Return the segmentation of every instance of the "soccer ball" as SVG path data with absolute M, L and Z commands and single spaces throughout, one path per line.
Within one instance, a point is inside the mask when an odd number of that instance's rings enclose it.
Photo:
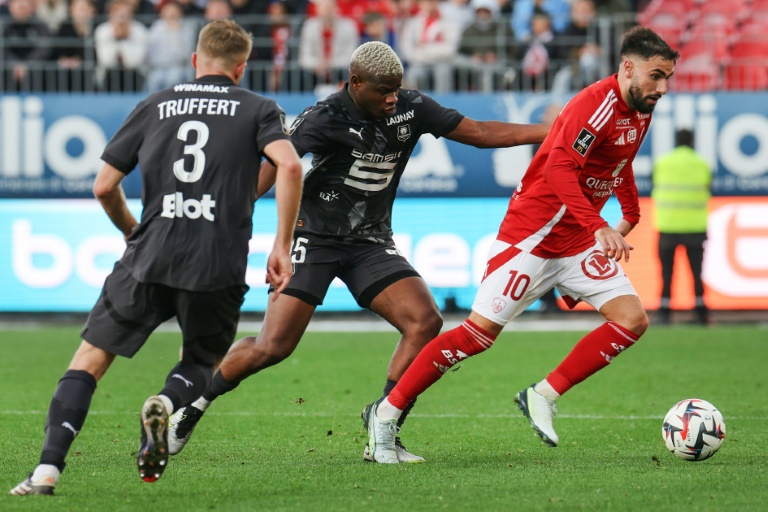
M 719 410 L 710 403 L 704 400 L 692 398 L 680 401 L 670 409 L 663 420 L 662 435 L 667 448 L 679 458 L 690 461 L 701 461 L 709 458 L 717 452 L 721 446 L 726 435 L 726 427 L 722 415 Z

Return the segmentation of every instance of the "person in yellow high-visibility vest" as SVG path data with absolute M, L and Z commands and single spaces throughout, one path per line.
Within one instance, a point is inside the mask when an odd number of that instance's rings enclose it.
M 682 245 L 685 249 L 693 276 L 695 297 L 695 316 L 698 323 L 709 324 L 709 312 L 704 300 L 704 288 L 702 278 L 703 255 L 707 229 L 708 203 L 711 196 L 712 173 L 707 162 L 693 150 L 693 131 L 681 128 L 676 134 L 676 145 L 675 149 L 659 158 L 654 164 L 652 197 L 655 210 L 655 225 L 659 233 L 659 241 L 658 252 L 661 265 L 662 285 L 658 323 L 668 323 L 670 319 L 671 286 L 676 248 Z

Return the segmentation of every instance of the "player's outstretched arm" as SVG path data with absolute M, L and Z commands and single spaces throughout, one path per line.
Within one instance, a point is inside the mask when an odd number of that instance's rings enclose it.
M 479 121 L 465 117 L 454 130 L 445 136 L 448 139 L 481 148 L 493 148 L 508 147 L 520 145 L 541 143 L 549 132 L 550 126 L 545 124 L 516 124 L 497 121 Z
M 94 196 L 98 199 L 101 205 L 113 223 L 123 234 L 126 241 L 138 222 L 128 209 L 126 199 L 121 184 L 126 175 L 111 165 L 105 163 L 95 179 L 93 189 Z
M 276 192 L 276 200 L 278 215 L 278 224 L 274 247 L 268 259 L 266 282 L 274 287 L 275 291 L 272 296 L 273 301 L 287 286 L 292 274 L 292 268 L 290 252 L 302 191 L 302 167 L 297 153 L 290 141 L 283 139 L 271 142 L 264 148 L 264 152 L 276 166 L 275 174 Z

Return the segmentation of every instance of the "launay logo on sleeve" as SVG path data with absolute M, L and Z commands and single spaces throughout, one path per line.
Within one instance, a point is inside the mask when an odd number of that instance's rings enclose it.
M 583 156 L 585 156 L 588 150 L 596 138 L 595 135 L 585 128 L 583 128 L 579 134 L 577 138 L 572 147 L 579 153 Z

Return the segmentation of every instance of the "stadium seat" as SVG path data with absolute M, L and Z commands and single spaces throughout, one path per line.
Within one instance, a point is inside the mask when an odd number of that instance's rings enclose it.
M 702 0 L 697 3 L 698 7 L 698 14 L 700 17 L 715 13 L 735 18 L 744 14 L 747 9 L 747 2 L 744 0 Z
M 765 62 L 756 64 L 751 62 L 740 60 L 734 60 L 725 68 L 725 89 L 732 91 L 761 91 L 768 90 L 768 62 Z
M 713 63 L 718 64 L 725 60 L 729 54 L 730 35 L 725 33 L 709 32 L 702 32 L 700 33 L 691 33 L 680 49 L 681 58 L 681 62 L 687 60 L 702 56 L 708 57 Z
M 703 92 L 716 90 L 720 86 L 721 76 L 720 66 L 713 61 L 710 55 L 706 54 L 699 54 L 688 57 L 683 53 L 675 69 L 675 74 L 673 78 L 670 82 L 670 89 L 677 92 Z
M 743 35 L 740 39 L 734 43 L 730 49 L 730 58 L 725 70 L 725 88 L 729 90 L 768 90 L 768 33 Z
M 686 29 L 686 25 L 681 23 L 680 19 L 677 15 L 668 13 L 660 13 L 646 21 L 643 25 L 649 27 L 657 33 L 671 46 L 675 48 L 679 45 L 682 36 Z

